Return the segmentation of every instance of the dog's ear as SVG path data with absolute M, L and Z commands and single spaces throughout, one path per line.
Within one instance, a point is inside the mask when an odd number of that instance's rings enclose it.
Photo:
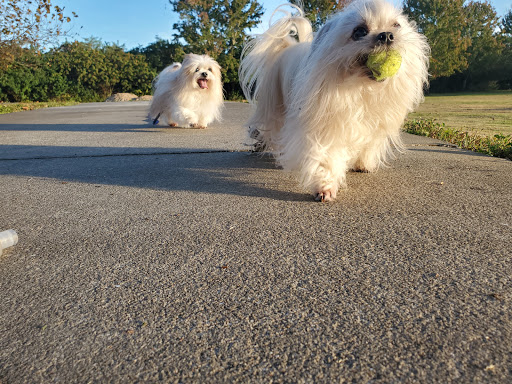
M 185 62 L 191 60 L 193 56 L 193 54 L 189 53 L 190 54 L 185 54 L 184 59 L 183 57 L 183 62 Z
M 209 67 L 211 71 L 211 72 L 214 76 L 214 77 L 220 81 L 222 81 L 222 75 L 221 68 L 217 62 L 213 60 L 209 62 Z
M 217 76 L 222 76 L 221 70 L 221 66 L 219 65 L 217 61 L 214 60 L 213 62 L 214 64 L 214 68 L 216 72 Z
M 190 60 L 190 54 L 185 54 L 183 58 L 182 63 L 181 63 L 184 68 Z
M 326 39 L 329 32 L 332 27 L 333 22 L 327 22 L 320 30 L 315 36 L 312 43 L 312 50 L 315 51 L 323 42 Z
M 194 62 L 194 58 L 196 55 L 189 53 L 184 56 L 182 63 L 182 69 L 185 73 L 190 74 L 194 71 L 196 67 L 196 63 Z

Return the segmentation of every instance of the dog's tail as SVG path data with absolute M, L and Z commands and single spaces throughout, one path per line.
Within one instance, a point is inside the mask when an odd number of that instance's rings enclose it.
M 173 75 L 171 74 L 179 70 L 183 64 L 175 62 L 169 66 L 164 69 L 152 82 L 153 91 L 153 98 L 150 104 L 149 110 L 148 114 L 150 119 L 153 120 L 153 125 L 158 124 L 160 115 L 164 111 L 166 107 L 165 103 L 166 101 L 165 93 L 166 87 L 162 86 L 169 82 Z
M 159 84 L 166 82 L 169 74 L 174 72 L 178 70 L 182 67 L 182 63 L 174 62 L 174 63 L 165 68 L 157 77 L 153 80 L 152 85 L 155 91 L 157 89 Z
M 258 99 L 259 87 L 262 83 L 266 73 L 271 67 L 278 56 L 278 53 L 290 46 L 299 42 L 307 42 L 312 41 L 313 35 L 311 23 L 304 17 L 304 13 L 301 8 L 291 4 L 283 4 L 276 9 L 271 17 L 270 25 L 268 30 L 262 34 L 257 36 L 245 45 L 242 54 L 239 70 L 239 78 L 242 89 L 246 98 L 249 102 L 253 102 Z M 272 19 L 276 13 L 282 13 L 286 15 L 272 24 Z M 299 14 L 294 14 L 284 9 L 285 7 L 295 9 Z

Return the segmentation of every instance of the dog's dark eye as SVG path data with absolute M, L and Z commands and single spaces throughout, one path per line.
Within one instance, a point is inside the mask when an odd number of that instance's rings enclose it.
M 359 40 L 368 34 L 368 29 L 364 26 L 359 26 L 355 28 L 352 35 L 352 39 L 356 41 Z
M 212 68 L 208 68 L 208 71 L 212 72 Z
M 395 28 L 399 28 L 402 26 L 398 23 L 396 23 L 392 26 Z
M 198 72 L 199 70 L 199 68 L 196 68 L 195 72 Z

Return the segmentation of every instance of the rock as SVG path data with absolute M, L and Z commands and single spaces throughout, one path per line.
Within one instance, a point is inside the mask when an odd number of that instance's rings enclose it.
M 138 99 L 138 98 L 135 94 L 127 93 L 118 93 L 112 95 L 106 99 L 106 102 L 113 102 L 130 101 L 134 101 Z

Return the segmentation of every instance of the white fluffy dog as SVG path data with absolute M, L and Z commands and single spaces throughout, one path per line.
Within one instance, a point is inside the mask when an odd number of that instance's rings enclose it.
M 208 124 L 215 120 L 219 120 L 223 103 L 223 96 L 220 66 L 216 61 L 206 55 L 186 54 L 182 64 L 174 63 L 163 70 L 154 81 L 154 95 L 150 106 L 149 115 L 154 124 L 158 124 L 158 118 L 162 115 L 170 126 L 187 126 L 201 128 L 206 128 Z
M 333 15 L 314 37 L 310 23 L 298 8 L 299 15 L 289 14 L 277 21 L 263 34 L 256 37 L 245 46 L 239 72 L 241 85 L 248 100 L 256 103 L 255 111 L 248 123 L 251 137 L 257 140 L 256 144 L 272 150 L 283 169 L 297 172 L 303 185 L 312 192 L 316 200 L 325 201 L 335 199 L 339 186 L 345 184 L 346 174 L 349 169 L 367 172 L 373 171 L 383 164 L 394 147 L 401 148 L 400 131 L 405 118 L 423 99 L 423 91 L 428 79 L 428 61 L 429 49 L 425 37 L 416 31 L 416 26 L 398 9 L 383 0 L 354 0 L 340 12 Z M 367 65 L 368 56 L 391 51 L 398 51 L 402 61 L 397 73 L 386 79 L 377 79 Z M 280 6 L 276 11 L 283 12 Z

